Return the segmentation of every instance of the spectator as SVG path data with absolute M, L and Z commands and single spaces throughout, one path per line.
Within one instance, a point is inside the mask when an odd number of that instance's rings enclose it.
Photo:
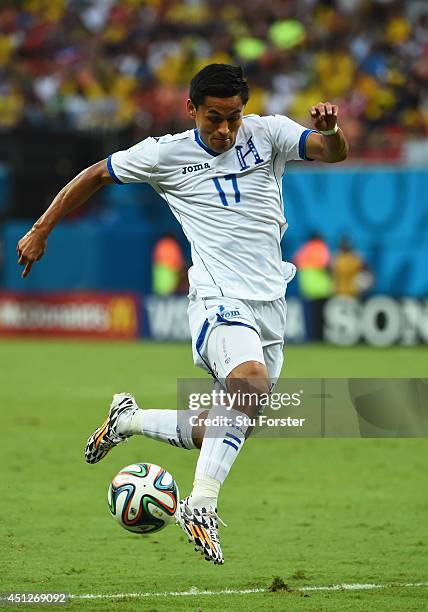
M 302 297 L 309 300 L 322 300 L 328 298 L 332 292 L 332 283 L 329 270 L 330 260 L 330 253 L 327 245 L 318 233 L 313 233 L 309 240 L 301 246 L 295 254 L 293 259 L 298 269 L 299 286 Z
M 294 257 L 294 261 L 298 269 L 298 277 L 300 293 L 303 298 L 310 302 L 310 318 L 308 322 L 311 328 L 310 334 L 313 339 L 322 340 L 323 336 L 323 328 L 324 322 L 323 318 L 324 306 L 327 300 L 332 295 L 332 281 L 330 271 L 330 253 L 327 244 L 318 233 L 313 233 L 307 242 L 299 248 Z
M 184 259 L 181 247 L 175 238 L 171 235 L 165 235 L 156 243 L 153 255 L 153 290 L 156 295 L 167 296 L 179 292 L 180 286 L 182 282 L 184 266 Z
M 339 250 L 334 259 L 332 267 L 334 286 L 334 291 L 336 295 L 352 297 L 356 298 L 369 289 L 373 282 L 372 276 L 363 260 L 352 248 L 347 238 L 343 238 L 339 246 Z
M 113 130 L 128 127 L 136 130 L 136 139 L 151 133 L 181 130 L 188 127 L 183 101 L 189 76 L 209 62 L 244 63 L 253 89 L 249 111 L 264 114 L 273 112 L 289 114 L 298 120 L 315 99 L 331 99 L 340 105 L 352 131 L 351 155 L 371 159 L 399 159 L 409 139 L 415 146 L 428 135 L 428 9 L 425 3 L 415 0 L 404 3 L 392 0 L 318 0 L 272 0 L 268 3 L 258 0 L 230 3 L 224 0 L 37 0 L 3 0 L 0 9 L 0 129 L 12 129 L 21 125 L 67 126 L 71 128 Z

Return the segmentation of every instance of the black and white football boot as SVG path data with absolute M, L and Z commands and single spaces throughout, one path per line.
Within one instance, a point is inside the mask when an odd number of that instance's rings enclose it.
M 130 421 L 134 413 L 138 410 L 138 406 L 133 396 L 127 393 L 119 393 L 114 395 L 111 404 L 107 418 L 101 426 L 97 428 L 93 434 L 89 437 L 85 450 L 85 459 L 87 463 L 94 464 L 98 462 L 105 457 L 110 450 L 118 444 L 127 440 L 132 434 L 126 434 L 118 431 L 118 422 L 120 417 Z
M 195 551 L 199 552 L 204 556 L 207 561 L 212 561 L 216 564 L 220 565 L 224 563 L 224 557 L 220 546 L 218 528 L 218 521 L 224 526 L 227 525 L 218 517 L 216 508 L 191 508 L 188 503 L 189 497 L 180 501 L 178 510 L 176 514 L 176 522 L 183 530 L 191 543 L 195 543 Z

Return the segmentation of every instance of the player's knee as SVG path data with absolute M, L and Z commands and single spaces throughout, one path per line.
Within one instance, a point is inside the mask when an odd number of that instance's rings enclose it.
M 208 414 L 208 411 L 204 411 L 199 414 L 195 424 L 192 428 L 192 438 L 194 443 L 197 448 L 201 449 L 203 439 L 205 434 L 205 420 Z
M 269 392 L 269 379 L 266 365 L 255 360 L 251 360 L 243 363 L 233 369 L 228 376 L 228 386 L 235 391 L 250 391 L 261 394 Z
M 262 380 L 267 379 L 268 375 L 266 365 L 254 360 L 250 360 L 252 361 L 247 361 L 239 365 L 232 370 L 228 376 L 228 379 L 241 379 L 239 378 L 250 380 Z

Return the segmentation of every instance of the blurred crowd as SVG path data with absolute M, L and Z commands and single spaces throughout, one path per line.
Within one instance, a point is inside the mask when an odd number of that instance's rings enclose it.
M 136 138 L 185 129 L 190 126 L 184 111 L 190 77 L 208 62 L 244 64 L 251 88 L 251 97 L 246 111 L 261 114 L 283 113 L 309 126 L 308 107 L 319 101 L 329 100 L 340 104 L 340 123 L 350 140 L 352 156 L 368 159 L 398 159 L 409 142 L 425 142 L 428 134 L 428 3 L 424 0 L 254 0 L 227 0 L 0 0 L 0 129 L 34 125 L 78 129 L 112 129 L 133 128 Z

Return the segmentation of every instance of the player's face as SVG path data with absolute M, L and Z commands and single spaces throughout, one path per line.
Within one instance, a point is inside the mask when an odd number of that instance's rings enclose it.
M 188 99 L 187 108 L 190 117 L 194 119 L 202 140 L 208 147 L 218 153 L 222 153 L 233 147 L 236 141 L 237 134 L 242 122 L 243 111 L 244 107 L 241 97 L 237 95 L 229 98 L 221 98 L 206 96 L 204 102 L 196 109 L 192 102 Z

